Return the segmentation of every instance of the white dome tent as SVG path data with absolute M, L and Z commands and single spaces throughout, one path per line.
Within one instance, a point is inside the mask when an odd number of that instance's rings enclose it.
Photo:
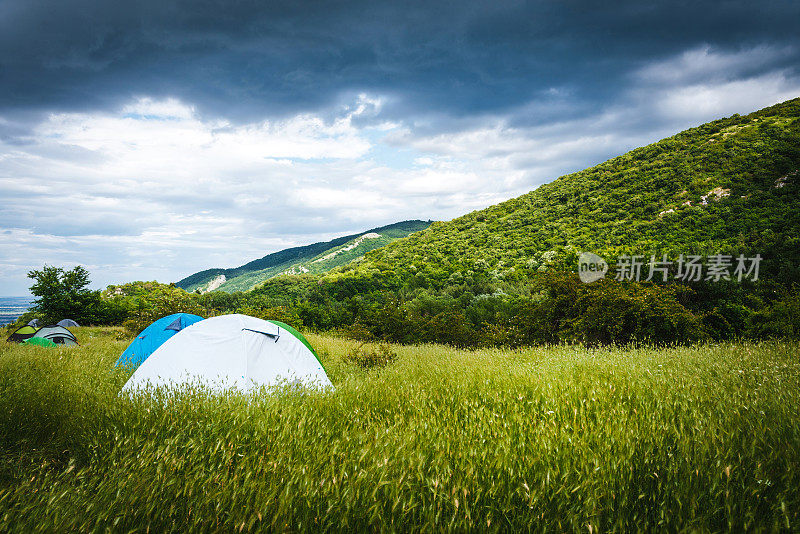
M 302 334 L 282 323 L 267 321 L 245 315 L 234 314 L 213 317 L 188 326 L 165 342 L 144 361 L 123 387 L 123 392 L 143 389 L 154 386 L 173 386 L 185 383 L 200 383 L 215 391 L 234 388 L 245 393 L 264 386 L 300 383 L 304 386 L 321 389 L 333 387 L 315 353 Z

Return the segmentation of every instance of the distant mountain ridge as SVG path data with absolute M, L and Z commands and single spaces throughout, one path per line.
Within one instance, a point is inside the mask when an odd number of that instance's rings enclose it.
M 195 273 L 180 280 L 174 284 L 190 292 L 197 290 L 204 292 L 215 290 L 230 292 L 237 291 L 245 291 L 270 278 L 283 274 L 299 274 L 306 273 L 321 274 L 359 258 L 366 253 L 412 233 L 428 228 L 432 221 L 408 220 L 368 230 L 364 232 L 340 237 L 329 241 L 285 249 L 265 256 L 234 268 L 212 268 Z

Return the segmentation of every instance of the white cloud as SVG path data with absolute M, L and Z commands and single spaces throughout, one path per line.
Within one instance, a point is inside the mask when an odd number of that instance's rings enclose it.
M 191 119 L 195 113 L 195 107 L 187 105 L 176 99 L 170 98 L 163 100 L 154 100 L 150 98 L 143 97 L 123 107 L 122 111 L 123 115 L 130 115 L 142 117 L 155 117 L 163 119 Z
M 703 83 L 677 87 L 660 91 L 656 103 L 657 109 L 662 116 L 672 118 L 693 119 L 699 116 L 711 119 L 738 113 L 745 113 L 796 97 L 800 94 L 800 81 L 792 77 L 786 72 L 775 72 L 740 80 Z
M 176 100 L 137 99 L 114 113 L 55 113 L 35 127 L 27 145 L 0 144 L 0 216 L 1 268 L 6 274 L 3 292 L 20 293 L 27 284 L 23 272 L 44 262 L 61 265 L 83 264 L 100 269 L 94 275 L 98 285 L 132 279 L 174 280 L 201 268 L 238 265 L 268 252 L 408 218 L 421 217 L 449 218 L 461 212 L 456 202 L 443 203 L 439 196 L 479 187 L 476 174 L 441 163 L 440 158 L 423 159 L 411 175 L 375 160 L 371 152 L 397 125 L 372 119 L 367 126 L 355 126 L 355 119 L 380 112 L 381 99 L 360 95 L 352 106 L 345 107 L 339 116 L 326 120 L 312 114 L 242 125 L 202 119 L 192 106 Z M 411 204 L 405 199 L 411 195 L 417 199 Z
M 385 198 L 375 191 L 353 188 L 341 189 L 330 187 L 314 187 L 302 187 L 288 191 L 289 201 L 299 208 L 330 209 L 368 209 L 378 207 L 387 207 L 392 199 Z
M 790 47 L 776 48 L 771 46 L 763 45 L 733 51 L 717 50 L 708 45 L 704 45 L 686 51 L 674 57 L 659 61 L 653 62 L 643 67 L 633 75 L 640 81 L 649 84 L 689 84 L 710 78 L 733 79 L 741 76 L 743 72 L 757 68 L 763 68 L 771 62 L 791 56 L 794 50 Z
M 732 51 L 718 50 L 706 45 L 686 51 L 678 56 L 649 64 L 632 74 L 636 83 L 627 94 L 628 100 L 643 108 L 647 105 L 664 121 L 681 124 L 703 122 L 737 113 L 744 114 L 800 95 L 800 78 L 790 70 L 777 67 L 763 71 L 771 64 L 775 64 L 795 52 L 791 47 L 777 48 L 763 45 Z

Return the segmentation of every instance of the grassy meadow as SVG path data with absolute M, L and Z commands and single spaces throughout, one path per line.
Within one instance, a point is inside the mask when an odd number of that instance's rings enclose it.
M 0 532 L 70 531 L 439 531 L 443 530 L 536 531 L 799 531 L 800 523 L 800 346 L 788 342 L 748 343 L 666 348 L 588 348 L 572 346 L 464 351 L 438 345 L 391 346 L 397 357 L 386 366 L 364 369 L 346 355 L 359 345 L 354 341 L 309 334 L 337 390 L 329 394 L 284 390 L 274 394 L 209 396 L 197 389 L 127 399 L 116 396 L 128 376 L 111 368 L 129 341 L 118 328 L 77 328 L 80 347 L 68 349 L 29 347 L 0 342 Z

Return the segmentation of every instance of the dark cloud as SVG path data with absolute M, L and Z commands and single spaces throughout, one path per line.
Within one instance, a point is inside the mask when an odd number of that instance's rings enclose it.
M 798 43 L 796 23 L 800 18 L 800 5 L 794 2 L 402 2 L 141 1 L 131 2 L 7 0 L 0 5 L 0 109 L 3 113 L 21 109 L 68 110 L 113 107 L 138 95 L 173 96 L 195 103 L 203 113 L 247 121 L 256 116 L 276 116 L 329 107 L 353 92 L 372 91 L 392 97 L 383 114 L 408 119 L 434 111 L 454 117 L 468 113 L 497 113 L 537 99 L 547 101 L 545 90 L 557 88 L 571 93 L 576 115 L 612 97 L 620 88 L 619 78 L 642 65 L 703 44 L 726 49 L 765 44 L 790 47 Z M 797 68 L 798 50 L 782 58 L 785 68 Z M 547 120 L 547 116 L 531 113 L 528 121 Z M 776 68 L 767 64 L 752 69 Z

